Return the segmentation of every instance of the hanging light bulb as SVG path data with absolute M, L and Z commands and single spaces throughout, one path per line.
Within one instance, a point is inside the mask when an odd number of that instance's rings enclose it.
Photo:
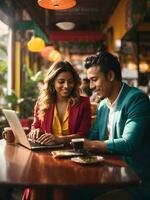
M 76 4 L 76 0 L 38 0 L 38 2 L 39 6 L 40 6 L 46 9 L 58 10 L 67 9 L 74 7 Z
M 51 0 L 53 6 L 57 8 L 58 6 L 59 8 L 60 3 L 59 5 L 59 0 Z
M 141 74 L 142 73 L 146 73 L 148 71 L 149 67 L 149 66 L 146 62 L 142 61 L 139 66 Z

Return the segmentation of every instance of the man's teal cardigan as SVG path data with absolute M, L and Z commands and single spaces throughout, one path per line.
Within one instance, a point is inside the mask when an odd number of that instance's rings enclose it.
M 115 108 L 115 112 L 113 120 L 113 140 L 107 140 L 107 122 L 109 110 L 106 104 L 106 99 L 100 102 L 97 111 L 97 117 L 95 123 L 94 123 L 89 135 L 89 138 L 95 140 L 99 140 L 103 141 L 106 140 L 107 146 L 109 152 L 122 155 L 127 162 L 137 173 L 141 177 L 142 183 L 139 187 L 132 191 L 135 195 L 135 199 L 141 199 L 141 198 L 150 200 L 150 191 L 149 193 L 150 187 L 150 101 L 147 95 L 143 92 L 137 88 L 130 87 L 124 83 L 124 86 Z

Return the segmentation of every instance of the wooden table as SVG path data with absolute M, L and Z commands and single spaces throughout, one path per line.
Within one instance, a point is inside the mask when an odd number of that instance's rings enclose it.
M 89 166 L 84 166 L 73 162 L 69 159 L 58 159 L 52 157 L 49 151 L 44 151 L 34 152 L 27 149 L 21 146 L 8 145 L 4 140 L 0 140 L 0 176 L 0 186 L 23 187 L 51 187 L 53 190 L 53 196 L 55 200 L 67 199 L 66 194 L 68 194 L 70 188 L 85 187 L 102 187 L 114 187 L 118 188 L 138 184 L 140 180 L 132 169 L 122 160 L 116 156 L 104 156 L 104 162 L 97 165 Z

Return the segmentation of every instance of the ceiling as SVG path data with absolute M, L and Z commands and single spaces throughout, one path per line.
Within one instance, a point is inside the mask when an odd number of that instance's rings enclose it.
M 48 35 L 53 32 L 55 31 L 59 31 L 60 30 L 56 25 L 57 22 L 66 21 L 70 21 L 75 23 L 76 25 L 73 31 L 76 32 L 85 32 L 83 33 L 90 31 L 94 32 L 95 31 L 102 31 L 108 20 L 111 15 L 119 2 L 119 0 L 77 0 L 77 2 L 76 6 L 70 9 L 64 10 L 47 10 L 42 8 L 38 5 L 37 0 L 30 0 L 30 4 L 28 0 L 15 0 L 16 4 L 27 10 L 33 20 L 39 25 L 46 35 Z

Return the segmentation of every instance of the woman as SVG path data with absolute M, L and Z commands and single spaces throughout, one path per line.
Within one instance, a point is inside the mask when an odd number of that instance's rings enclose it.
M 39 143 L 44 144 L 62 143 L 69 144 L 72 138 L 81 137 L 85 137 L 89 130 L 91 126 L 91 117 L 90 102 L 88 97 L 84 97 L 80 96 L 80 88 L 81 81 L 78 74 L 70 63 L 65 61 L 60 61 L 55 63 L 51 66 L 45 79 L 44 84 L 34 110 L 34 120 L 29 134 L 29 138 Z M 46 199 L 47 192 L 43 190 L 36 190 L 26 189 L 23 196 L 22 200 L 35 199 Z
M 45 145 L 53 143 L 69 143 L 72 138 L 79 137 L 85 137 L 89 131 L 91 124 L 91 115 L 89 97 L 80 97 L 80 91 L 79 86 L 80 88 L 81 81 L 77 73 L 73 67 L 69 62 L 64 61 L 60 61 L 55 63 L 51 66 L 45 79 L 43 87 L 39 98 L 35 106 L 34 115 L 34 120 L 31 128 L 31 132 L 29 134 L 29 138 L 35 140 L 40 143 Z

